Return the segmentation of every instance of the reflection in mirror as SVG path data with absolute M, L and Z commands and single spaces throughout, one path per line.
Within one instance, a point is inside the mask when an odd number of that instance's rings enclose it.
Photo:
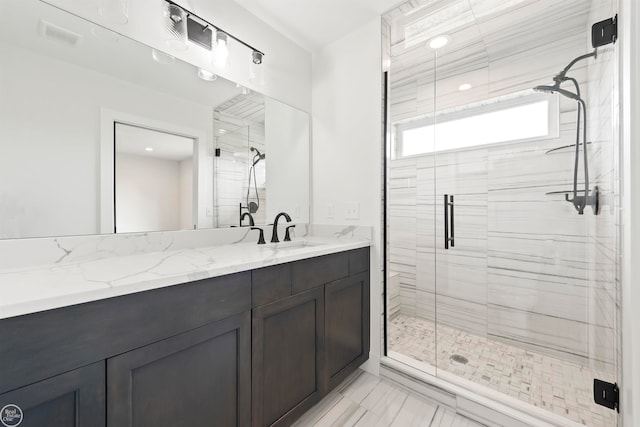
M 120 123 L 115 124 L 115 232 L 120 233 L 187 229 L 196 227 L 193 214 L 197 209 L 197 197 L 194 197 L 194 163 L 194 147 L 195 141 L 189 138 Z
M 251 93 L 220 77 L 210 82 L 198 77 L 198 69 L 171 56 L 120 35 L 37 0 L 3 0 L 3 12 L 0 16 L 0 176 L 0 238 L 15 238 L 112 233 L 118 221 L 118 231 L 207 228 L 238 225 L 240 204 L 254 211 L 256 225 L 268 223 L 278 211 L 287 210 L 297 222 L 307 222 L 309 209 L 309 118 L 307 114 L 255 93 Z M 114 141 L 116 122 L 191 138 L 193 154 L 193 178 L 191 190 L 178 182 L 173 185 L 191 194 L 180 194 L 180 200 L 191 200 L 191 221 L 185 207 L 180 221 L 127 225 L 124 218 L 117 219 L 116 214 L 144 211 L 152 202 L 139 197 L 117 202 Z M 154 182 L 140 166 L 134 170 L 139 182 Z M 242 103 L 260 105 L 261 113 L 242 110 Z M 215 148 L 221 148 L 221 158 L 215 158 Z M 219 117 L 229 121 L 223 125 L 216 123 Z M 259 151 L 258 162 L 251 147 Z M 220 132 L 228 129 L 227 140 Z M 277 135 L 279 129 L 286 129 L 287 133 Z
M 245 95 L 241 94 L 216 108 L 214 112 L 214 127 L 216 134 L 216 145 L 220 150 L 220 155 L 216 160 L 217 217 L 219 227 L 250 224 L 248 219 L 241 223 L 240 219 L 245 212 L 249 213 L 256 224 L 265 224 L 268 220 L 266 213 L 266 168 L 264 96 L 252 93 Z

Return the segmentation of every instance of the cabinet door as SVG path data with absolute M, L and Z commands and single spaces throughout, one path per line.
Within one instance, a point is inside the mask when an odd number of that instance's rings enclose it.
M 105 369 L 104 362 L 99 362 L 0 395 L 0 418 L 3 424 L 8 426 L 35 427 L 49 426 L 62 427 L 94 427 L 105 426 Z
M 322 373 L 324 369 L 324 300 L 323 287 L 315 289 L 254 309 L 252 325 L 253 359 L 252 363 L 253 393 L 252 426 L 289 425 L 320 399 L 325 388 Z
M 333 388 L 364 362 L 368 359 L 370 346 L 370 298 L 369 271 L 327 284 L 325 290 L 326 355 L 327 371 L 329 388 Z
M 187 426 L 191 427 L 208 426 L 248 426 L 250 421 L 250 350 L 250 313 L 246 312 L 114 357 L 107 361 L 107 380 L 108 426 L 113 427 L 164 427 Z

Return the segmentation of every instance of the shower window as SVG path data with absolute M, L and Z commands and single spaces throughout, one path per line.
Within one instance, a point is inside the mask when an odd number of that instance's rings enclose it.
M 396 152 L 398 157 L 404 157 L 443 151 L 460 149 L 504 142 L 520 142 L 532 139 L 548 138 L 557 136 L 559 111 L 557 97 L 543 97 L 530 95 L 517 99 L 504 99 L 478 106 L 470 106 L 461 111 L 443 112 L 434 117 L 429 117 L 396 126 L 397 138 Z

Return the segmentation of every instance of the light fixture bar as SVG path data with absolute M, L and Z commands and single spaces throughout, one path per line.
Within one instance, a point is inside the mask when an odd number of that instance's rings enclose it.
M 165 2 L 178 7 L 182 9 L 187 15 L 187 19 L 193 17 L 206 24 L 201 26 L 205 28 L 203 31 L 207 29 L 207 26 L 225 34 L 230 38 L 250 49 L 254 52 L 256 52 L 265 57 L 265 53 L 256 48 L 240 39 L 234 36 L 230 33 L 213 24 L 194 13 L 186 9 L 177 3 L 171 0 L 165 0 Z M 202 42 L 199 40 L 194 40 L 194 42 L 204 47 Z

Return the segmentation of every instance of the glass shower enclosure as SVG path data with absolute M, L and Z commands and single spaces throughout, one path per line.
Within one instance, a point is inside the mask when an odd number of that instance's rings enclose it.
M 612 0 L 481 0 L 435 1 L 418 0 L 401 5 L 384 16 L 388 74 L 386 218 L 386 303 L 387 357 L 560 425 L 617 426 L 617 412 L 593 403 L 593 379 L 616 383 L 618 371 L 619 195 L 617 67 L 619 51 L 616 44 L 592 48 L 591 25 L 616 15 L 617 3 Z

